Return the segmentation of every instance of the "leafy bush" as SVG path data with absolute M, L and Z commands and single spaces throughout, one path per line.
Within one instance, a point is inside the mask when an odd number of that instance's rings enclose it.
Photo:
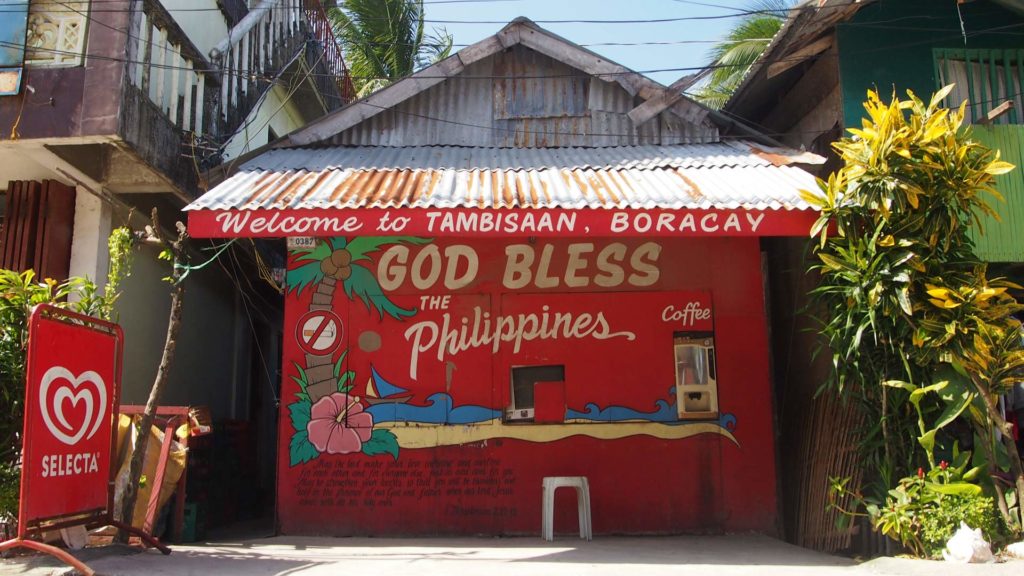
M 929 509 L 920 515 L 921 531 L 921 538 L 928 556 L 939 556 L 946 543 L 963 521 L 972 528 L 980 528 L 986 540 L 996 544 L 1003 540 L 1005 532 L 1003 523 L 997 511 L 994 501 L 991 497 L 977 495 L 973 496 L 962 495 L 958 496 L 945 496 L 932 505 Z
M 25 360 L 28 320 L 34 306 L 45 303 L 69 309 L 83 314 L 109 319 L 118 296 L 120 283 L 129 273 L 133 238 L 128 228 L 118 228 L 112 232 L 109 240 L 110 270 L 106 287 L 102 290 L 89 278 L 73 277 L 62 283 L 48 278 L 40 280 L 33 270 L 22 272 L 0 269 L 0 414 L 5 415 L 0 421 L 0 466 L 14 466 L 19 460 L 23 419 Z M 6 480 L 9 476 L 2 471 L 0 480 Z M 14 473 L 13 478 L 16 487 L 18 475 Z
M 14 519 L 18 517 L 19 509 L 20 472 L 16 467 L 5 464 L 0 464 L 0 521 L 8 519 Z

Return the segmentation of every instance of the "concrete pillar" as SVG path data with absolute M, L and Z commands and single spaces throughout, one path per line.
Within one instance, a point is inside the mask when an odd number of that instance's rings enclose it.
M 69 273 L 70 277 L 79 276 L 91 278 L 100 287 L 105 285 L 109 261 L 107 242 L 112 228 L 112 209 L 110 205 L 82 187 L 77 187 L 76 192 L 76 201 Z

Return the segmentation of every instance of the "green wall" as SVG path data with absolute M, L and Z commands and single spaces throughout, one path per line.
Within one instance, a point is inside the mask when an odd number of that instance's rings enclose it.
M 879 0 L 862 9 L 849 21 L 837 27 L 840 78 L 845 127 L 859 127 L 864 113 L 862 103 L 869 88 L 877 88 L 883 97 L 890 95 L 894 88 L 902 98 L 909 88 L 926 101 L 938 87 L 933 62 L 933 48 L 1024 48 L 1024 17 L 985 0 L 962 4 L 958 13 L 956 0 Z M 986 145 L 1003 148 L 1003 158 L 1022 167 L 999 179 L 998 188 L 1006 198 L 1007 203 L 991 202 L 1003 218 L 1003 222 L 989 222 L 984 236 L 977 237 L 977 253 L 986 260 L 996 262 L 1024 262 L 1024 239 L 1015 239 L 1013 233 L 1024 229 L 1024 160 L 1021 150 L 1024 133 L 1019 126 L 998 126 L 993 128 L 975 127 L 975 137 Z M 966 45 L 961 29 L 960 15 L 967 35 Z
M 1005 203 L 990 197 L 986 198 L 1001 218 L 997 221 L 989 216 L 982 219 L 983 235 L 977 231 L 973 234 L 978 254 L 988 261 L 995 262 L 1024 262 L 1024 125 L 998 125 L 996 126 L 972 126 L 972 135 L 974 139 L 991 148 L 1000 150 L 1001 158 L 1016 165 L 1017 169 L 996 178 L 996 187 L 1006 199 Z
M 968 36 L 966 46 L 961 32 L 956 0 L 879 0 L 861 9 L 850 21 L 837 26 L 840 73 L 845 125 L 859 127 L 863 112 L 862 105 L 867 89 L 877 87 L 883 96 L 890 95 L 894 87 L 902 97 L 909 88 L 924 99 L 937 89 L 932 56 L 932 48 L 1024 48 L 1024 18 L 993 3 L 981 0 L 960 6 L 965 30 Z

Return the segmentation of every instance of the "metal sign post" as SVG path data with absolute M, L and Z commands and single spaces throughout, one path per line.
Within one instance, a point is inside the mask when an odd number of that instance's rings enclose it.
M 84 574 L 93 574 L 92 570 L 63 550 L 27 538 L 40 532 L 80 525 L 114 525 L 132 532 L 167 555 L 171 551 L 151 536 L 131 527 L 126 527 L 112 518 L 115 470 L 112 458 L 116 441 L 116 421 L 119 403 L 123 340 L 121 328 L 115 324 L 48 305 L 38 305 L 30 315 L 26 376 L 26 389 L 18 534 L 15 539 L 0 543 L 0 551 L 19 546 L 38 550 L 55 556 Z

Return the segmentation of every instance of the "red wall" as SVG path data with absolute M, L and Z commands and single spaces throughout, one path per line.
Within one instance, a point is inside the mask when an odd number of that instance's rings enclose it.
M 587 476 L 590 482 L 594 533 L 643 533 L 754 530 L 773 533 L 776 519 L 775 465 L 767 338 L 757 238 L 587 240 L 497 240 L 337 238 L 290 253 L 279 459 L 278 509 L 282 533 L 356 535 L 537 533 L 540 527 L 541 483 L 544 476 Z M 677 420 L 672 335 L 680 330 L 714 331 L 720 417 L 709 420 Z M 509 401 L 511 367 L 529 364 L 563 364 L 567 423 L 507 423 L 500 418 Z M 690 301 L 712 310 L 711 318 L 684 325 L 681 320 L 667 321 L 666 308 L 681 309 Z M 575 503 L 567 491 L 556 503 L 556 530 L 575 530 Z M 388 392 L 381 379 L 395 386 L 396 401 L 369 405 L 366 386 Z M 528 284 L 523 281 L 522 253 L 534 253 Z M 504 318 L 497 347 L 491 340 L 499 317 Z M 330 288 L 324 272 L 344 276 Z M 487 312 L 492 331 L 472 329 L 483 324 Z M 521 327 L 519 347 L 511 328 Z

